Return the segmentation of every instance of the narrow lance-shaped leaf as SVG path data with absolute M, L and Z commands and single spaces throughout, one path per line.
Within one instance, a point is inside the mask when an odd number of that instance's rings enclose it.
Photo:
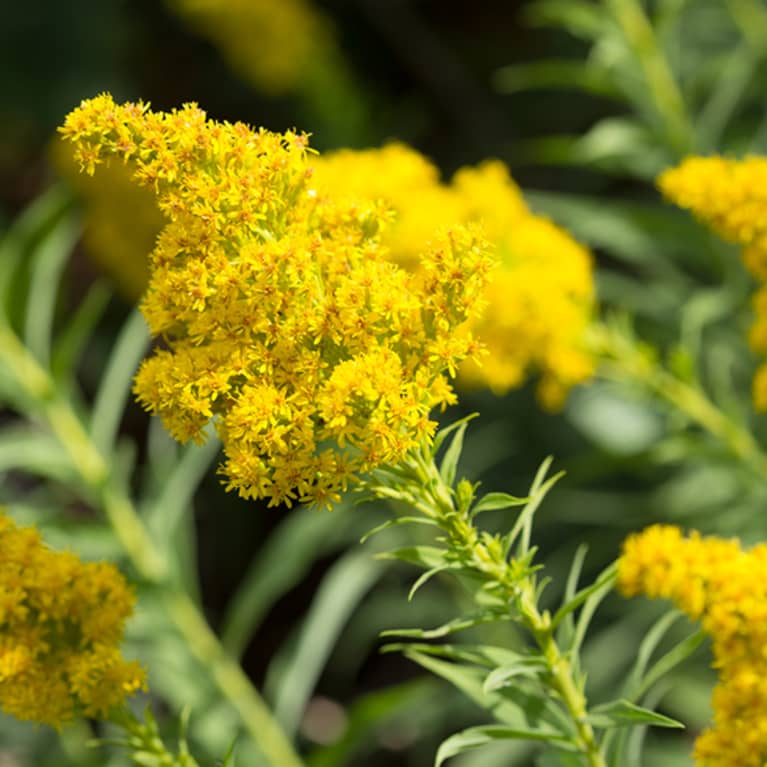
M 449 621 L 434 629 L 394 629 L 381 632 L 381 636 L 396 636 L 429 639 L 440 638 L 481 624 L 509 620 L 508 611 L 501 612 L 484 609 Z
M 454 484 L 457 471 L 458 460 L 460 460 L 467 423 L 462 423 L 455 432 L 447 448 L 439 469 L 440 475 L 443 481 L 448 487 L 452 488 Z
M 449 758 L 481 747 L 500 740 L 532 740 L 548 742 L 566 743 L 570 738 L 553 730 L 541 728 L 537 729 L 513 728 L 496 725 L 486 725 L 467 729 L 448 738 L 440 745 L 434 763 L 435 767 L 439 767 Z
M 672 728 L 684 728 L 684 724 L 673 719 L 637 705 L 627 700 L 622 699 L 596 706 L 589 711 L 587 719 L 593 726 L 603 728 L 644 725 Z

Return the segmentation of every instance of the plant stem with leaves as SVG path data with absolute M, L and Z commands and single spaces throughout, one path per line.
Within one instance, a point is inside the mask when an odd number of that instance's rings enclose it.
M 127 489 L 107 457 L 100 451 L 76 411 L 72 402 L 62 395 L 51 375 L 41 366 L 8 325 L 0 320 L 0 368 L 14 391 L 17 407 L 46 425 L 68 455 L 76 485 L 87 501 L 102 509 L 131 563 L 142 578 L 158 587 L 166 603 L 168 615 L 185 640 L 192 654 L 206 667 L 221 693 L 237 711 L 250 736 L 273 767 L 301 767 L 302 762 L 265 703 L 237 662 L 226 653 L 198 607 L 188 595 L 170 582 L 167 563 L 143 522 Z
M 508 730 L 505 737 L 552 741 L 554 745 L 578 752 L 588 767 L 608 767 L 588 716 L 588 708 L 582 679 L 554 635 L 560 622 L 589 596 L 599 591 L 607 593 L 615 575 L 612 567 L 603 573 L 595 584 L 554 615 L 537 607 L 541 588 L 534 575 L 539 568 L 533 564 L 534 549 L 530 544 L 531 528 L 534 512 L 558 475 L 543 481 L 548 462 L 540 469 L 527 500 L 492 492 L 474 503 L 474 486 L 464 479 L 455 484 L 455 471 L 466 423 L 460 425 L 441 467 L 437 468 L 432 447 L 425 446 L 396 469 L 375 472 L 377 484 L 370 483 L 366 489 L 376 496 L 403 502 L 421 513 L 423 518 L 402 517 L 391 523 L 425 522 L 440 529 L 439 550 L 402 550 L 391 554 L 408 561 L 420 561 L 430 569 L 416 581 L 411 594 L 437 572 L 452 571 L 483 597 L 477 602 L 484 606 L 475 623 L 512 618 L 522 624 L 533 638 L 536 648 L 532 665 L 541 695 L 558 701 L 559 707 L 555 715 L 561 730 L 542 728 Z M 525 505 L 512 530 L 506 536 L 492 535 L 477 528 L 473 519 L 482 511 L 516 506 Z M 450 740 L 444 743 L 436 763 L 460 750 L 451 750 Z M 386 633 L 420 636 L 425 634 L 395 631 Z

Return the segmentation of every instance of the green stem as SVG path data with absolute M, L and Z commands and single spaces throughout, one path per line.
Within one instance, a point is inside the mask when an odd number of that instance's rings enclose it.
M 666 58 L 659 44 L 651 23 L 638 0 L 605 0 L 605 4 L 614 17 L 635 57 L 644 76 L 654 108 L 664 125 L 667 138 L 671 149 L 680 157 L 689 151 L 692 133 L 683 97 Z
M 587 718 L 587 702 L 574 677 L 572 665 L 562 653 L 556 641 L 550 617 L 547 613 L 540 613 L 536 605 L 534 581 L 528 576 L 521 581 L 504 556 L 485 544 L 466 511 L 456 508 L 453 491 L 443 480 L 430 454 L 425 450 L 413 463 L 415 480 L 421 496 L 429 498 L 431 510 L 429 514 L 448 534 L 451 547 L 458 550 L 488 579 L 500 585 L 504 590 L 507 603 L 517 605 L 524 623 L 532 635 L 541 652 L 549 671 L 550 687 L 557 695 L 573 723 L 578 737 L 574 744 L 586 760 L 588 767 L 608 767 L 599 747 L 595 733 Z M 424 475 L 428 478 L 425 483 L 421 479 Z
M 237 711 L 245 727 L 272 767 L 302 767 L 303 763 L 260 695 L 241 668 L 225 651 L 196 604 L 187 595 L 168 584 L 168 569 L 161 551 L 152 539 L 132 500 L 123 489 L 106 458 L 102 456 L 70 402 L 59 397 L 53 380 L 7 326 L 0 325 L 0 362 L 14 379 L 22 400 L 30 402 L 70 456 L 86 496 L 100 505 L 130 561 L 143 578 L 162 587 L 170 618 L 185 640 L 191 652 L 208 669 L 220 692 Z
M 685 415 L 723 443 L 731 453 L 762 477 L 767 477 L 767 456 L 748 429 L 730 417 L 713 403 L 699 386 L 680 379 L 659 365 L 655 359 L 632 338 L 616 329 L 605 326 L 597 326 L 591 329 L 591 346 L 600 360 L 597 374 L 609 380 L 638 384 Z

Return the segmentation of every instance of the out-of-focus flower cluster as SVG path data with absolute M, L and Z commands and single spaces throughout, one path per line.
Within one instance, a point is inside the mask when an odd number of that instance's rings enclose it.
M 120 573 L 109 563 L 84 563 L 73 554 L 53 551 L 46 547 L 35 528 L 19 528 L 4 514 L 0 513 L 0 705 L 4 711 L 18 718 L 59 727 L 77 715 L 102 718 L 144 684 L 144 673 L 137 663 L 124 661 L 119 649 L 125 620 L 132 613 L 133 597 Z
M 746 266 L 759 282 L 759 287 L 752 301 L 756 317 L 748 338 L 752 348 L 761 355 L 767 355 L 767 158 L 754 156 L 738 161 L 717 156 L 688 158 L 679 165 L 664 172 L 658 179 L 658 185 L 665 196 L 674 203 L 689 210 L 724 239 L 742 246 L 742 257 Z M 753 387 L 755 405 L 760 410 L 767 410 L 767 362 L 757 369 Z
M 88 175 L 80 173 L 69 145 L 58 138 L 51 147 L 51 156 L 55 168 L 75 190 L 82 202 L 83 220 L 83 246 L 89 257 L 114 283 L 121 294 L 130 300 L 135 300 L 145 289 L 149 275 L 148 255 L 165 220 L 156 203 L 152 192 L 137 185 L 131 177 L 130 169 L 117 159 L 105 163 L 98 174 Z
M 463 358 L 480 350 L 465 323 L 478 311 L 492 263 L 482 238 L 460 225 L 444 232 L 420 258 L 418 272 L 407 272 L 389 260 L 379 238 L 392 216 L 383 201 L 338 200 L 313 188 L 306 136 L 290 132 L 282 134 L 209 120 L 194 104 L 169 113 L 151 112 L 145 104 L 117 105 L 107 94 L 86 102 L 68 116 L 61 133 L 75 144 L 76 158 L 89 173 L 108 156 L 118 155 L 132 162 L 138 182 L 154 190 L 167 222 L 150 257 L 150 282 L 141 308 L 152 332 L 162 343 L 136 374 L 135 392 L 147 409 L 160 415 L 172 435 L 180 441 L 204 439 L 203 427 L 213 419 L 225 445 L 227 486 L 245 497 L 266 498 L 273 504 L 299 501 L 331 506 L 349 481 L 380 464 L 396 464 L 407 451 L 434 432 L 428 411 L 455 399 L 446 378 Z
M 560 407 L 569 388 L 591 376 L 594 363 L 584 346 L 584 333 L 593 309 L 594 295 L 591 257 L 588 251 L 548 219 L 531 213 L 504 163 L 496 160 L 460 169 L 448 184 L 441 182 L 438 169 L 418 152 L 402 144 L 393 143 L 381 149 L 359 151 L 345 150 L 325 154 L 315 160 L 317 189 L 341 196 L 361 195 L 386 200 L 396 210 L 396 221 L 383 235 L 394 259 L 411 269 L 416 269 L 417 244 L 429 238 L 434 230 L 452 222 L 481 223 L 485 235 L 495 248 L 500 264 L 485 292 L 487 307 L 472 327 L 489 351 L 480 364 L 468 359 L 460 368 L 458 381 L 469 386 L 485 386 L 500 394 L 521 384 L 531 372 L 540 372 L 539 397 L 550 408 Z
M 311 67 L 324 66 L 335 45 L 329 21 L 307 0 L 178 0 L 167 0 L 169 6 L 215 44 L 229 62 L 233 70 L 240 73 L 245 80 L 267 93 L 280 94 L 293 90 L 305 80 Z
M 697 767 L 762 767 L 767 761 L 767 590 L 767 543 L 744 552 L 737 541 L 701 536 L 694 532 L 686 539 L 677 527 L 656 525 L 627 538 L 618 565 L 618 584 L 624 594 L 670 599 L 692 619 L 699 621 L 712 640 L 714 663 L 720 677 L 713 694 L 714 725 L 696 739 L 694 755 Z

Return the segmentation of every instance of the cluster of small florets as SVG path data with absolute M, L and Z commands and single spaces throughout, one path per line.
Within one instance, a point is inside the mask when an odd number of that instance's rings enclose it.
M 767 585 L 767 543 L 743 551 L 738 541 L 699 536 L 696 532 L 685 538 L 677 527 L 656 525 L 628 538 L 618 564 L 618 585 L 626 596 L 642 594 L 671 600 L 692 619 L 699 621 L 712 640 L 715 667 L 720 677 L 713 694 L 714 725 L 696 739 L 694 755 L 697 767 L 762 767 L 767 761 Z
M 540 373 L 539 397 L 550 408 L 559 408 L 571 386 L 590 377 L 595 363 L 584 344 L 585 331 L 593 309 L 594 295 L 591 257 L 588 251 L 552 222 L 530 211 L 504 163 L 496 160 L 460 169 L 449 183 L 441 183 L 438 169 L 418 152 L 402 144 L 394 143 L 376 150 L 331 152 L 315 159 L 317 189 L 333 195 L 363 195 L 388 201 L 397 213 L 396 221 L 383 235 L 394 259 L 409 269 L 418 269 L 416 244 L 429 237 L 436 228 L 455 222 L 480 223 L 499 258 L 499 266 L 485 292 L 486 310 L 473 324 L 473 330 L 489 351 L 480 365 L 469 359 L 459 368 L 459 383 L 487 387 L 499 394 L 519 385 L 532 373 Z
M 44 545 L 35 529 L 18 527 L 6 516 L 0 513 L 0 705 L 5 712 L 19 718 L 58 727 L 79 715 L 104 719 L 113 708 L 122 704 L 126 697 L 144 684 L 144 675 L 137 663 L 124 661 L 119 650 L 125 620 L 132 613 L 133 597 L 120 573 L 108 563 L 84 563 L 71 553 L 54 552 Z
M 106 94 L 84 103 L 69 115 L 61 132 L 75 144 L 77 158 L 89 173 L 104 158 L 115 154 L 131 161 L 137 181 L 154 190 L 167 222 L 150 257 L 150 281 L 141 307 L 152 332 L 164 342 L 138 372 L 134 391 L 147 409 L 160 415 L 172 435 L 180 441 L 203 440 L 203 428 L 213 419 L 224 444 L 227 487 L 246 497 L 269 499 L 270 504 L 301 502 L 330 506 L 350 481 L 380 464 L 397 464 L 407 451 L 434 432 L 429 410 L 454 398 L 445 378 L 463 358 L 480 350 L 464 323 L 481 308 L 481 296 L 493 265 L 482 238 L 461 226 L 443 232 L 422 255 L 417 273 L 409 273 L 394 264 L 380 244 L 380 233 L 391 217 L 383 202 L 349 199 L 340 202 L 313 189 L 306 136 L 291 132 L 280 134 L 210 120 L 193 104 L 169 113 L 154 113 L 144 104 L 118 105 Z
M 749 337 L 752 348 L 763 355 L 767 355 L 767 158 L 755 156 L 738 161 L 717 156 L 687 158 L 677 167 L 667 170 L 657 179 L 660 189 L 668 199 L 681 207 L 688 209 L 724 239 L 742 246 L 742 257 L 746 266 L 760 283 L 753 299 L 755 318 Z M 757 371 L 753 384 L 755 406 L 761 410 L 767 410 L 767 364 L 762 364 Z

